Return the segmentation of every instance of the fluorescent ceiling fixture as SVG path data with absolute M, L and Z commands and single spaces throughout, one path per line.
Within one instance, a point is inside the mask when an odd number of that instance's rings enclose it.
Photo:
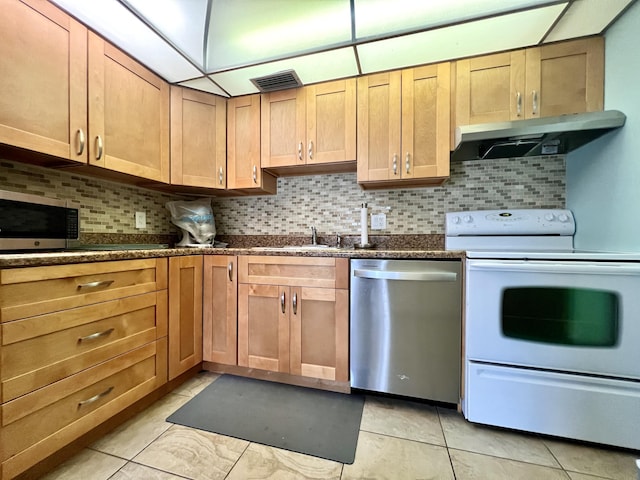
M 343 46 L 351 43 L 351 15 L 349 0 L 213 0 L 207 42 L 206 70 L 210 73 L 221 70 L 325 49 L 329 46 Z
M 294 69 L 304 85 L 341 78 L 357 76 L 358 72 L 357 65 L 352 47 L 339 49 L 278 61 L 210 75 L 211 78 L 232 96 L 236 96 L 258 92 L 257 88 L 251 83 L 250 78 L 260 77 L 289 69 Z
M 558 0 L 413 0 L 396 0 L 392 2 L 388 0 L 354 0 L 355 22 L 355 35 L 357 40 L 388 35 L 392 33 L 399 33 L 425 29 L 470 20 L 476 18 L 505 13 L 526 8 L 538 7 L 557 2 Z
M 449 27 L 358 45 L 357 49 L 363 74 L 431 63 L 534 45 L 540 41 L 565 7 L 563 3 L 538 9 L 523 11 L 466 23 Z
M 219 88 L 213 81 L 206 77 L 199 78 L 190 80 L 184 82 L 180 82 L 179 85 L 215 94 L 223 96 L 228 96 L 226 92 Z
M 187 61 L 141 21 L 133 15 L 121 4 L 114 0 L 87 1 L 83 0 L 55 0 L 56 4 L 69 11 L 82 22 L 96 30 L 103 36 L 168 81 L 172 82 L 202 76 L 201 72 Z
M 634 0 L 575 0 L 570 6 L 568 10 L 545 40 L 545 42 L 559 41 L 601 32 Z

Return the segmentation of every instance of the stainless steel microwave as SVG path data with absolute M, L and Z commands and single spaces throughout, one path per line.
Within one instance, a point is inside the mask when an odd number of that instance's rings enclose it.
M 34 195 L 0 190 L 0 250 L 21 250 L 62 249 L 67 247 L 69 240 L 78 240 L 80 227 L 80 208 L 78 203 L 70 200 L 60 200 Z

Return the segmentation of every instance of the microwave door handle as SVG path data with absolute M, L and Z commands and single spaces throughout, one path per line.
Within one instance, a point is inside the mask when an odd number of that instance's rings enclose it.
M 410 272 L 404 271 L 389 271 L 361 269 L 354 269 L 354 277 L 370 279 L 387 280 L 422 281 L 431 282 L 455 282 L 457 279 L 457 273 L 453 272 L 425 271 Z
M 521 273 L 549 273 L 572 274 L 624 275 L 640 275 L 640 267 L 633 264 L 619 264 L 615 265 L 605 264 L 596 264 L 592 263 L 586 264 L 562 263 L 522 262 L 493 262 L 489 261 L 480 263 L 469 263 L 468 267 L 470 271 L 520 272 Z

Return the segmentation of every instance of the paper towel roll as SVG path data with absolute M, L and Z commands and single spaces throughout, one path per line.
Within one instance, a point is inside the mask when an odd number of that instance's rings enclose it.
M 363 202 L 361 210 L 361 246 L 364 246 L 368 244 L 368 211 L 367 204 Z

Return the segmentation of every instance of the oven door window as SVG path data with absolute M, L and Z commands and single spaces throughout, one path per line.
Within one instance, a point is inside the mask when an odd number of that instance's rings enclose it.
M 509 338 L 560 345 L 612 347 L 617 344 L 619 333 L 619 298 L 614 292 L 593 289 L 577 288 L 537 287 L 517 287 L 504 289 L 502 299 L 502 334 Z

